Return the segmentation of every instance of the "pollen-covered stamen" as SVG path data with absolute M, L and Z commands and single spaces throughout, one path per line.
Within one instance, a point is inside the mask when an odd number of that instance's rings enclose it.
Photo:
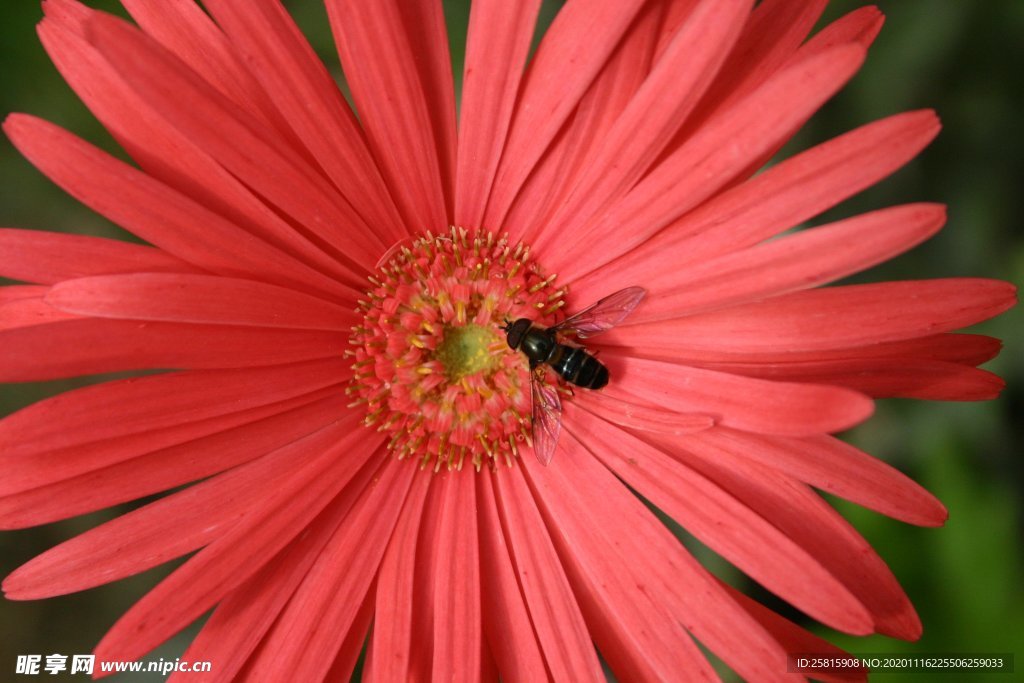
M 563 291 L 554 287 L 554 276 L 544 277 L 522 243 L 510 247 L 507 238 L 453 228 L 448 236 L 427 235 L 394 250 L 393 254 L 369 280 L 372 285 L 360 307 L 365 319 L 352 330 L 350 355 L 354 357 L 353 405 L 366 404 L 366 423 L 391 434 L 389 446 L 402 459 L 415 459 L 437 471 L 442 465 L 460 470 L 468 459 L 478 470 L 485 461 L 510 463 L 530 431 L 530 395 L 528 362 L 522 354 L 509 349 L 502 329 L 508 320 L 527 317 L 548 325 L 550 315 L 563 305 Z

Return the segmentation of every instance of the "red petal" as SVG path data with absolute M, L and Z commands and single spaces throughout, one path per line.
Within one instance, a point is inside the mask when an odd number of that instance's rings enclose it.
M 29 296 L 23 291 L 10 291 L 22 289 L 17 286 L 7 286 L 0 289 L 0 332 L 9 330 L 77 319 L 81 316 L 60 311 L 44 302 L 42 296 Z M 45 294 L 49 288 L 41 287 L 41 293 Z
M 285 120 L 237 53 L 237 44 L 230 42 L 223 32 L 196 3 L 185 0 L 172 0 L 155 3 L 145 0 L 123 0 L 122 4 L 139 26 L 168 50 L 173 53 L 207 81 L 253 116 L 259 118 L 268 125 L 287 131 Z
M 440 545 L 439 538 L 442 532 L 440 521 L 444 496 L 440 486 L 431 486 L 421 510 L 421 518 L 414 562 L 413 591 L 415 598 L 411 607 L 410 623 L 412 640 L 408 655 L 408 680 L 430 681 L 433 667 L 434 633 L 434 614 L 438 597 L 436 593 L 436 575 L 431 569 L 437 562 L 438 550 Z M 379 680 L 374 673 L 371 660 L 370 680 Z
M 575 398 L 579 405 L 589 412 L 611 423 L 642 431 L 653 431 L 679 435 L 707 429 L 714 424 L 714 420 L 706 415 L 678 412 L 640 403 L 621 400 L 603 392 L 582 392 Z
M 712 198 L 624 256 L 573 283 L 573 292 L 585 300 L 602 296 L 601 292 L 614 291 L 616 286 L 628 286 L 644 280 L 652 262 L 666 254 L 673 254 L 678 272 L 685 272 L 683 266 L 754 245 L 812 217 L 887 176 L 915 156 L 938 133 L 939 123 L 932 111 L 901 114 L 869 124 L 792 157 L 768 169 L 748 181 Z
M 634 346 L 648 350 L 669 351 L 685 357 L 688 349 L 714 350 L 719 353 L 770 353 L 835 349 L 902 340 L 954 330 L 988 319 L 1012 307 L 1016 300 L 1016 287 L 1006 282 L 974 278 L 951 278 L 930 280 L 890 282 L 832 287 L 792 293 L 754 303 L 669 321 L 619 327 L 602 337 L 602 342 Z M 634 317 L 643 317 L 642 306 Z
M 872 632 L 872 619 L 863 605 L 817 560 L 763 517 L 711 480 L 677 462 L 666 454 L 600 419 L 573 410 L 567 416 L 567 428 L 607 467 L 633 489 L 668 515 L 690 533 L 763 586 L 810 616 L 840 630 L 866 635 Z
M 7 228 L 0 230 L 0 275 L 16 280 L 46 284 L 53 284 L 63 280 L 96 275 L 135 272 L 195 272 L 194 268 L 182 261 L 158 249 L 99 237 Z
M 866 48 L 870 47 L 881 30 L 885 17 L 876 6 L 864 6 L 852 11 L 824 27 L 802 45 L 798 51 L 807 54 L 817 51 L 823 51 L 835 46 L 852 42 L 858 42 Z
M 240 671 L 248 658 L 258 646 L 332 536 L 379 469 L 368 465 L 363 468 L 327 508 L 275 558 L 254 575 L 229 593 L 219 604 L 182 657 L 189 660 L 217 662 L 217 675 L 229 680 Z
M 932 204 L 912 204 L 872 212 L 823 226 L 799 232 L 746 249 L 706 260 L 680 272 L 678 261 L 670 256 L 649 264 L 648 276 L 643 285 L 653 294 L 635 319 L 643 321 L 678 317 L 758 300 L 831 282 L 883 262 L 931 237 L 942 227 L 946 220 L 945 206 Z
M 473 473 L 452 470 L 438 484 L 444 493 L 437 530 L 437 545 L 433 566 L 428 568 L 434 579 L 434 591 L 433 668 L 431 680 L 444 681 L 466 681 L 480 679 L 482 647 L 479 547 L 475 510 L 477 506 Z
M 456 106 L 452 63 L 443 4 L 435 0 L 401 0 L 400 4 L 408 42 L 423 85 L 439 160 L 441 180 L 446 202 L 446 210 L 450 224 L 452 214 L 456 164 Z
M 156 430 L 265 405 L 297 396 L 343 381 L 349 374 L 342 359 L 330 359 L 301 364 L 251 369 L 172 373 L 113 381 L 66 392 L 31 405 L 0 421 L 0 438 L 11 444 L 5 455 L 23 456 L 55 449 L 75 447 L 91 442 L 137 433 L 151 433 Z
M 650 72 L 652 55 L 651 44 L 659 28 L 660 6 L 656 3 L 647 3 L 634 20 L 616 48 L 581 98 L 573 114 L 559 132 L 527 178 L 503 222 L 503 227 L 515 238 L 534 244 L 549 222 L 553 212 L 565 199 L 581 175 L 585 171 L 603 139 Z
M 403 238 L 408 234 L 367 145 L 359 125 L 332 77 L 283 7 L 275 0 L 241 3 L 218 0 L 205 3 L 206 7 L 230 37 L 235 48 L 241 51 L 252 72 L 263 83 L 283 118 L 294 130 L 308 151 L 365 221 L 392 242 Z
M 900 397 L 930 400 L 969 401 L 991 400 L 997 397 L 1005 386 L 1005 382 L 993 373 L 955 363 L 910 358 L 888 359 L 853 359 L 826 361 L 763 363 L 738 363 L 720 362 L 700 363 L 699 366 L 719 371 L 772 380 L 840 385 L 876 398 Z
M 1002 348 L 1002 341 L 988 336 L 973 334 L 951 334 L 947 333 L 864 347 L 848 351 L 818 352 L 813 359 L 860 357 L 878 357 L 889 358 L 906 357 L 937 360 L 976 366 L 996 357 Z
M 942 333 L 887 342 L 837 348 L 805 350 L 783 348 L 757 351 L 721 351 L 714 349 L 698 349 L 680 350 L 665 357 L 665 361 L 711 367 L 717 364 L 756 368 L 760 366 L 833 362 L 838 363 L 876 360 L 881 362 L 931 360 L 974 366 L 979 365 L 997 356 L 1002 346 L 1001 340 L 982 335 L 955 333 Z M 659 354 L 644 348 L 634 348 L 632 353 L 642 357 L 658 358 Z
M 422 480 L 429 476 L 404 462 L 389 458 L 327 545 L 278 619 L 251 665 L 264 681 L 318 681 L 325 675 L 356 617 L 363 598 L 377 573 L 386 546 L 414 480 Z
M 547 468 L 527 457 L 521 461 L 573 583 L 595 641 L 619 680 L 659 680 L 636 675 L 641 672 L 662 670 L 662 678 L 672 680 L 674 672 L 685 671 L 690 678 L 716 678 L 709 665 L 685 631 L 679 636 L 680 625 L 747 680 L 768 681 L 783 679 L 778 664 L 785 655 L 758 625 L 748 618 L 654 515 L 570 435 L 566 435 L 559 453 Z
M 661 248 L 681 249 L 681 262 L 690 263 L 755 244 L 778 234 L 826 210 L 886 177 L 907 163 L 935 138 L 941 128 L 934 111 L 924 110 L 898 114 L 866 125 L 791 157 L 745 183 L 713 199 L 666 229 L 665 238 L 674 237 L 674 241 L 661 241 Z
M 381 562 L 377 580 L 375 625 L 368 652 L 373 661 L 372 680 L 389 681 L 408 680 L 411 674 L 410 666 L 413 641 L 414 580 L 416 576 L 417 543 L 423 521 L 424 503 L 433 477 L 421 475 L 415 483 L 401 512 Z
M 482 226 L 486 204 L 509 129 L 515 102 L 541 3 L 537 0 L 510 2 L 503 0 L 479 0 L 471 5 L 462 90 L 458 148 L 458 161 L 455 214 L 455 225 L 471 227 Z
M 825 9 L 828 0 L 764 0 L 753 10 L 735 47 L 714 85 L 702 102 L 700 108 L 677 138 L 681 140 L 700 129 L 709 119 L 749 94 L 780 70 L 792 56 Z
M 602 243 L 605 247 L 591 259 L 568 259 L 564 251 L 544 255 L 546 266 L 571 282 L 580 274 L 610 261 L 640 244 L 647 238 L 714 194 L 757 158 L 781 143 L 852 76 L 865 58 L 861 46 L 847 45 L 813 56 L 782 71 L 740 102 L 712 120 L 633 188 L 628 195 L 583 229 L 568 238 Z M 728 155 L 720 152 L 725 146 L 731 151 Z
M 366 439 L 366 432 L 354 428 L 353 420 L 318 433 L 330 438 L 307 439 L 298 453 L 312 451 L 315 455 L 287 464 L 287 474 L 268 487 L 265 477 L 242 494 L 250 501 L 243 517 L 159 584 L 123 615 L 95 649 L 97 659 L 134 660 L 166 640 L 197 618 L 257 571 L 303 530 L 332 500 L 378 450 L 380 439 Z
M 910 602 L 889 569 L 868 544 L 842 517 L 809 488 L 781 474 L 772 468 L 753 464 L 724 450 L 694 449 L 690 443 L 681 448 L 655 436 L 644 434 L 645 440 L 653 441 L 682 461 L 713 479 L 758 512 L 813 555 L 867 607 L 879 633 L 905 639 L 917 639 L 921 632 L 921 624 Z
M 723 587 L 738 604 L 771 634 L 785 649 L 791 656 L 796 653 L 815 653 L 822 657 L 828 656 L 844 658 L 851 655 L 827 641 L 814 635 L 772 611 L 734 588 L 722 583 Z M 838 667 L 831 669 L 814 669 L 813 679 L 829 683 L 844 683 L 848 681 L 867 681 L 867 670 L 849 667 Z
M 0 332 L 0 344 L 6 351 L 0 358 L 0 380 L 8 382 L 34 381 L 108 372 L 157 368 L 181 368 L 206 369 L 266 366 L 338 357 L 345 346 L 344 336 L 338 333 L 315 331 L 97 319 L 78 319 Z
M 511 549 L 503 531 L 492 477 L 488 475 L 477 476 L 479 504 L 477 508 L 480 528 L 483 626 L 488 645 L 494 656 L 501 679 L 511 681 L 539 681 L 547 677 L 544 660 L 523 592 L 518 581 Z
M 303 236 L 188 137 L 169 125 L 163 115 L 137 95 L 93 46 L 86 41 L 84 21 L 70 27 L 56 23 L 48 17 L 39 28 L 40 37 L 47 51 L 65 79 L 95 115 L 148 174 L 278 248 L 321 271 L 343 280 L 351 277 L 351 271 Z M 157 3 L 160 7 L 191 8 L 201 14 L 203 25 L 210 25 L 209 19 L 190 2 Z M 210 55 L 204 74 L 209 74 L 217 57 Z
M 660 594 L 665 588 L 658 575 L 646 572 L 652 553 L 640 558 L 630 558 L 631 543 L 620 537 L 621 527 L 583 520 L 597 500 L 587 498 L 595 482 L 570 481 L 566 476 L 566 468 L 572 468 L 576 455 L 571 445 L 540 473 L 532 460 L 524 465 L 562 560 L 586 618 L 589 630 L 603 657 L 619 680 L 670 680 L 675 672 L 686 671 L 690 680 L 716 680 L 709 664 L 682 626 L 683 619 L 671 612 Z M 633 520 L 635 538 L 644 538 L 648 527 L 665 530 L 649 512 L 644 521 Z M 607 481 L 608 486 L 622 488 L 617 482 Z M 585 479 L 590 473 L 579 472 Z
M 738 35 L 751 4 L 749 0 L 706 0 L 697 6 L 678 30 L 666 51 L 606 134 L 596 141 L 598 149 L 591 154 L 581 176 L 544 231 L 533 243 L 536 248 L 560 235 L 580 230 L 601 208 L 618 199 L 635 184 L 660 154 L 712 81 Z
M 447 145 L 454 144 L 454 107 L 444 112 L 433 90 L 438 71 L 435 61 L 447 50 L 435 44 L 422 55 L 413 52 L 414 45 L 425 47 L 423 30 L 435 35 L 444 28 L 436 25 L 438 9 L 411 2 L 405 4 L 392 0 L 369 2 L 350 0 L 329 0 L 326 5 L 344 70 L 372 150 L 408 226 L 420 230 L 445 231 L 450 224 L 446 206 L 445 190 L 451 168 Z M 429 27 L 413 26 L 416 17 L 431 19 Z M 416 62 L 422 56 L 424 64 Z
M 330 443 L 352 430 L 356 420 L 351 418 L 343 422 L 335 423 L 263 457 L 151 503 L 87 531 L 38 556 L 15 571 L 4 582 L 4 590 L 12 599 L 31 599 L 72 593 L 133 575 L 227 536 L 243 516 L 252 514 L 253 508 L 269 497 L 266 482 L 270 476 L 285 480 L 298 480 L 299 476 L 279 477 L 282 465 L 287 472 L 316 473 L 323 469 L 317 466 Z
M 81 315 L 108 318 L 317 330 L 348 331 L 359 319 L 351 309 L 294 290 L 255 281 L 205 275 L 137 273 L 133 274 L 100 276 L 65 281 L 52 288 L 45 299 L 48 304 L 64 311 Z
M 140 31 L 115 18 L 100 14 L 88 22 L 89 40 L 141 98 L 160 111 L 167 120 L 251 188 L 318 238 L 333 247 L 332 254 L 357 268 L 370 269 L 386 246 L 385 241 L 370 229 L 330 184 L 302 158 L 278 143 L 280 136 L 264 129 L 187 67 Z
M 334 660 L 323 679 L 325 681 L 352 681 L 353 673 L 366 647 L 368 635 L 375 618 L 374 610 L 375 604 L 374 599 L 375 589 L 372 584 L 368 590 L 345 638 L 338 650 Z
M 772 382 L 674 364 L 616 354 L 602 357 L 615 380 L 606 390 L 611 396 L 636 397 L 649 404 L 665 407 L 683 413 L 698 413 L 711 416 L 717 424 L 760 433 L 798 436 L 840 431 L 861 422 L 872 413 L 873 403 L 867 397 L 847 389 L 820 385 Z
M 45 18 L 52 18 L 72 25 L 81 23 L 88 19 L 95 11 L 75 0 L 42 0 L 41 5 Z
M 208 398 L 199 397 L 200 413 L 208 411 L 212 415 L 191 417 L 186 412 L 171 416 L 171 420 L 141 431 L 130 431 L 143 421 L 137 421 L 125 431 L 96 439 L 88 426 L 73 425 L 68 435 L 44 434 L 43 442 L 38 444 L 29 440 L 11 441 L 13 445 L 0 458 L 0 462 L 10 474 L 0 487 L 0 493 L 5 496 L 40 486 L 44 486 L 118 464 L 139 456 L 153 453 L 228 430 L 289 410 L 293 407 L 340 390 L 329 381 L 321 392 L 309 387 L 309 394 L 299 389 L 294 398 L 287 394 L 267 397 L 268 402 L 237 400 L 239 411 L 228 403 L 211 411 Z M 131 414 L 128 403 L 115 403 L 117 407 Z M 30 431 L 34 425 L 30 422 L 28 430 L 15 427 L 9 431 Z M 181 382 L 182 389 L 190 389 L 187 382 Z M 104 423 L 111 423 L 104 417 L 98 417 Z M 175 406 L 169 403 L 168 408 L 172 412 Z M 138 412 L 128 418 L 139 418 Z M 163 386 L 175 386 L 168 382 Z M 96 412 L 86 412 L 94 416 Z
M 748 434 L 727 429 L 717 428 L 698 434 L 690 435 L 680 442 L 690 451 L 714 460 L 721 452 L 773 469 L 787 476 L 891 517 L 913 524 L 927 526 L 941 526 L 948 516 L 945 508 L 934 496 L 908 477 L 889 465 L 835 438 L 821 435 L 798 439 Z
M 668 2 L 662 3 L 660 25 L 656 41 L 654 56 L 655 62 L 661 57 L 679 28 L 688 18 L 701 0 L 669 0 Z
M 0 498 L 0 528 L 24 528 L 71 517 L 135 499 L 206 477 L 259 457 L 314 432 L 344 413 L 346 400 L 337 388 L 331 387 L 321 392 L 212 420 L 221 431 L 174 446 L 157 450 L 143 440 L 123 439 L 113 443 L 125 446 L 123 455 L 145 451 L 145 453 L 80 475 Z
M 582 0 L 568 4 L 560 11 L 546 33 L 530 65 L 522 86 L 511 128 L 488 205 L 485 223 L 489 225 L 501 225 L 510 205 L 528 176 L 608 59 L 644 3 L 637 0 L 621 0 L 614 2 L 599 0 Z
M 856 44 L 867 50 L 881 26 L 880 20 L 873 26 L 864 26 L 857 21 L 856 31 L 852 31 L 843 24 L 848 22 L 839 21 L 840 26 L 830 26 L 798 48 L 787 61 L 786 65 L 795 64 L 814 55 L 820 54 L 835 46 L 845 44 Z M 758 158 L 751 163 L 746 170 L 739 174 L 739 178 L 744 179 L 748 178 L 775 156 L 785 143 L 780 142 L 774 148 L 767 150 Z
M 8 286 L 0 287 L 0 305 L 5 305 L 16 302 L 37 301 L 49 291 L 50 287 L 39 285 L 10 285 Z
M 203 269 L 226 274 L 251 276 L 280 284 L 300 283 L 301 287 L 346 295 L 349 289 L 293 260 L 283 252 L 261 241 L 175 191 L 52 124 L 26 115 L 11 114 L 2 126 L 19 151 L 52 180 L 73 196 L 97 212 L 171 254 Z
M 595 652 L 591 637 L 572 588 L 549 536 L 533 495 L 523 478 L 520 468 L 516 467 L 496 473 L 484 472 L 492 479 L 502 521 L 526 604 L 552 679 L 556 681 L 606 681 Z

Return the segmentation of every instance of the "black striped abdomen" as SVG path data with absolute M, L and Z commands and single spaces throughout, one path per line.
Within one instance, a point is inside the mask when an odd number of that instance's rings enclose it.
M 609 374 L 606 368 L 595 358 L 589 354 L 582 348 L 559 345 L 549 362 L 552 368 L 567 381 L 583 388 L 594 389 L 600 389 L 608 383 Z

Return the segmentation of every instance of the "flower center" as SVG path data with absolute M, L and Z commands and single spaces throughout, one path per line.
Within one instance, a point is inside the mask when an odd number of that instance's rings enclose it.
M 365 423 L 391 435 L 388 447 L 401 459 L 417 459 L 423 467 L 461 469 L 468 458 L 478 471 L 484 462 L 510 464 L 530 432 L 530 370 L 525 355 L 508 347 L 503 326 L 519 318 L 529 318 L 541 325 L 550 324 L 550 316 L 563 305 L 564 290 L 554 288 L 554 276 L 544 277 L 524 244 L 510 245 L 507 237 L 453 228 L 448 236 L 427 235 L 395 248 L 382 259 L 383 264 L 369 280 L 372 286 L 360 307 L 364 321 L 353 328 L 350 340 L 355 376 L 347 391 L 354 399 L 352 405 L 366 405 Z
M 494 329 L 472 323 L 462 326 L 445 327 L 443 338 L 434 355 L 440 362 L 449 381 L 456 381 L 478 372 L 496 369 L 499 363 L 498 356 L 490 350 L 502 341 Z

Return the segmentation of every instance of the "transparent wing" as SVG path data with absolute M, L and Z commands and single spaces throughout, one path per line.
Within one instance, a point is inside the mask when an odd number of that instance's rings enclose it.
M 533 449 L 539 461 L 546 466 L 552 460 L 561 429 L 561 416 L 562 408 L 556 385 L 545 382 L 542 375 L 543 370 L 539 369 L 531 375 L 532 413 L 532 427 Z
M 618 324 L 634 310 L 645 296 L 646 290 L 638 286 L 633 286 L 618 291 L 604 298 L 555 325 L 551 329 L 560 332 L 572 334 L 581 339 L 591 337 L 606 331 Z

